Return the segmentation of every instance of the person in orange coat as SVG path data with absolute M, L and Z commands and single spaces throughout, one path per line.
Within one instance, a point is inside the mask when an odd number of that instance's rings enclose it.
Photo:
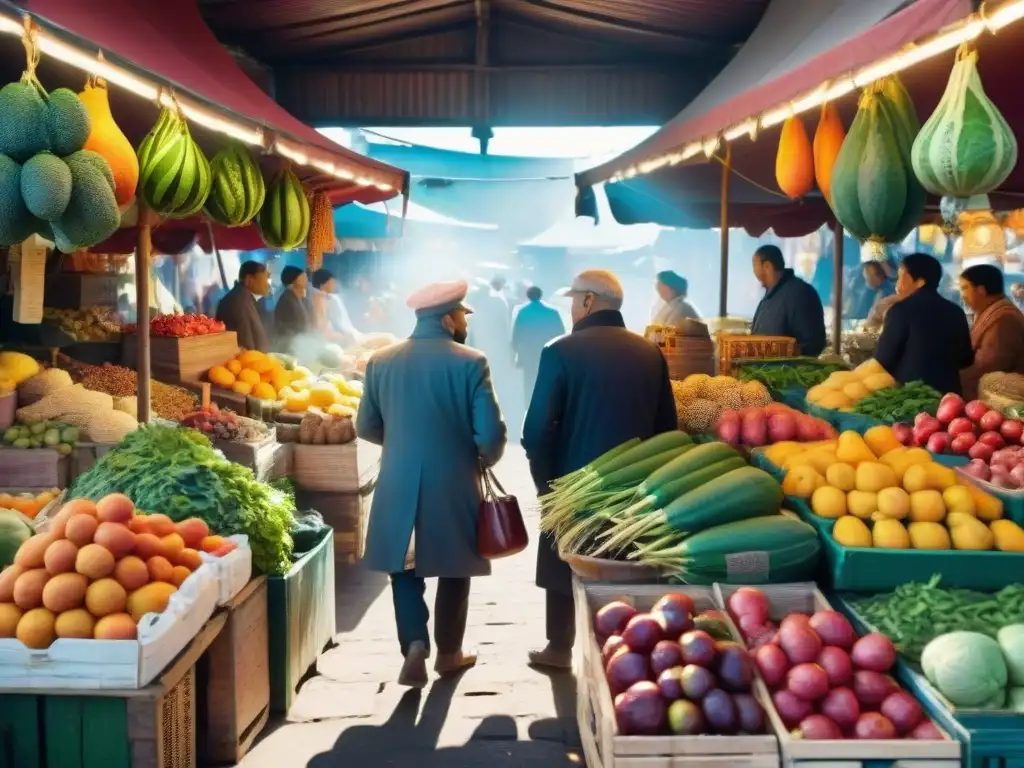
M 974 352 L 974 363 L 961 371 L 960 375 L 964 398 L 969 400 L 978 398 L 980 380 L 984 374 L 994 372 L 1024 373 L 1024 315 L 1005 294 L 1004 277 L 1000 269 L 991 265 L 984 264 L 970 267 L 962 272 L 959 283 L 963 300 L 973 314 L 971 341 Z

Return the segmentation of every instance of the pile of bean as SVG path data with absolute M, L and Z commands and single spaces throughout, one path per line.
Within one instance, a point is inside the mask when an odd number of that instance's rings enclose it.
M 120 366 L 107 363 L 101 366 L 91 366 L 80 364 L 76 366 L 81 375 L 80 383 L 88 389 L 106 393 L 114 397 L 122 397 L 137 396 L 137 375 L 134 370 Z M 196 410 L 199 400 L 194 394 L 183 388 L 151 380 L 151 406 L 154 413 L 164 419 L 178 421 L 188 414 Z
M 1000 628 L 1011 624 L 1024 623 L 1024 586 L 1017 584 L 1008 586 L 993 595 L 962 589 L 945 589 L 939 586 L 939 577 L 935 576 L 927 584 L 909 583 L 899 586 L 894 592 L 848 601 L 860 617 L 875 630 L 883 633 L 899 646 L 901 653 L 914 662 L 918 662 L 925 646 L 937 636 L 955 631 L 972 631 L 994 637 Z

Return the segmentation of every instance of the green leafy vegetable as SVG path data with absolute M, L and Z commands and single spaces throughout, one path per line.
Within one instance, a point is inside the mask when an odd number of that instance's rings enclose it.
M 740 367 L 738 376 L 741 381 L 759 381 L 769 389 L 777 392 L 792 388 L 801 388 L 808 389 L 825 381 L 833 372 L 847 370 L 846 366 L 836 363 L 828 363 L 808 358 L 796 358 L 787 361 L 779 360 L 758 364 L 750 364 Z
M 223 535 L 243 534 L 248 536 L 255 568 L 266 574 L 282 574 L 290 568 L 292 545 L 289 531 L 294 521 L 295 507 L 293 498 L 255 479 L 251 470 L 227 460 L 213 448 L 205 436 L 193 430 L 162 426 L 144 426 L 128 435 L 120 444 L 74 481 L 68 492 L 68 499 L 85 498 L 97 500 L 110 493 L 124 493 L 131 498 L 139 509 L 166 514 L 176 522 L 193 516 L 203 519 L 214 532 Z
M 926 412 L 934 416 L 942 396 L 940 392 L 920 381 L 906 383 L 903 387 L 896 387 L 879 390 L 859 401 L 854 407 L 853 412 L 888 422 L 911 422 L 920 412 Z

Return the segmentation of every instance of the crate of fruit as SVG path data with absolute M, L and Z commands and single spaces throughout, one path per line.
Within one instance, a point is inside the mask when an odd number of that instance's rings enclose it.
M 960 744 L 936 725 L 911 693 L 901 688 L 891 675 L 896 661 L 896 648 L 886 636 L 874 632 L 859 637 L 847 617 L 832 608 L 813 582 L 755 587 L 715 584 L 716 604 L 730 615 L 751 651 L 758 674 L 772 692 L 766 713 L 778 736 L 784 766 L 809 768 L 890 765 L 919 765 L 931 768 L 952 768 L 961 764 Z
M 779 765 L 777 741 L 765 719 L 767 692 L 755 674 L 749 654 L 737 644 L 727 618 L 716 610 L 711 587 L 677 587 L 677 592 L 666 594 L 667 587 L 652 585 L 615 585 L 584 583 L 574 579 L 577 633 L 583 643 L 577 687 L 577 718 L 586 761 L 589 768 L 684 768 L 688 766 L 717 766 L 733 768 L 768 768 Z

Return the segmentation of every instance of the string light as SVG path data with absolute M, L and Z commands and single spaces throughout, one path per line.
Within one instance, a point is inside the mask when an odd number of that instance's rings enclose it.
M 755 138 L 759 130 L 780 124 L 792 116 L 810 111 L 828 102 L 837 100 L 876 81 L 907 69 L 926 60 L 954 49 L 977 38 L 987 31 L 992 34 L 1024 18 L 1024 0 L 1007 0 L 994 10 L 990 10 L 983 4 L 981 10 L 919 43 L 909 44 L 896 53 L 865 66 L 854 72 L 824 83 L 808 93 L 756 116 L 749 117 L 740 123 L 657 156 L 647 158 L 635 164 L 611 174 L 607 181 L 614 183 L 658 170 L 667 164 L 673 166 L 702 154 L 709 157 L 720 147 L 722 141 L 731 142 L 746 136 Z
M 192 99 L 171 93 L 162 86 L 142 78 L 123 68 L 106 61 L 99 53 L 93 54 L 60 39 L 46 30 L 34 27 L 32 33 L 39 50 L 43 53 L 147 100 L 169 108 L 178 107 L 187 119 L 212 131 L 231 137 L 251 146 L 264 147 L 270 142 L 270 150 L 300 165 L 308 165 L 326 174 L 363 187 L 372 187 L 389 192 L 395 188 L 382 180 L 362 176 L 356 177 L 353 173 L 337 167 L 334 163 L 310 156 L 303 145 L 271 138 L 268 132 L 259 127 L 226 117 Z M 26 34 L 25 25 L 19 19 L 0 13 L 0 32 L 21 38 Z

